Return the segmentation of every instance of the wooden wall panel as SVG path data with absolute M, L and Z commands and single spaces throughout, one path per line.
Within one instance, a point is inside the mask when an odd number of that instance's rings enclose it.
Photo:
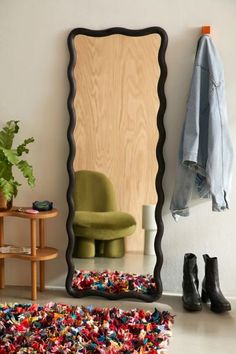
M 122 35 L 114 35 L 106 37 L 91 37 L 78 35 L 75 39 L 77 58 L 74 74 L 76 82 L 76 96 L 74 101 L 77 121 L 74 136 L 76 144 L 76 153 L 74 164 L 74 170 L 85 169 L 99 171 L 107 175 L 113 182 L 117 195 L 120 210 L 129 212 L 134 215 L 137 221 L 137 230 L 134 235 L 126 238 L 126 251 L 142 251 L 144 242 L 141 217 L 143 204 L 155 204 L 157 200 L 155 185 L 155 177 L 158 169 L 155 152 L 158 136 L 156 125 L 156 119 L 159 103 L 157 92 L 157 85 L 160 74 L 157 57 L 160 45 L 160 37 L 157 33 L 145 36 L 139 37 L 130 37 Z

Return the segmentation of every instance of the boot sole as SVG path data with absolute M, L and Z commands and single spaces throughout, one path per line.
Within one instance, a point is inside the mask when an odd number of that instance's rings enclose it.
M 186 309 L 188 311 L 197 312 L 195 311 L 200 311 L 202 310 L 202 306 L 200 305 L 190 305 L 185 303 L 182 297 L 183 306 L 185 310 Z
M 231 311 L 231 305 L 230 305 L 223 307 L 218 307 L 213 305 L 211 301 L 209 296 L 208 295 L 205 290 L 202 289 L 202 294 L 201 298 L 203 303 L 211 303 L 211 304 L 210 308 L 212 312 L 219 313 L 223 313 L 229 311 Z
M 212 312 L 218 313 L 222 313 L 226 312 L 231 311 L 231 307 L 225 308 L 218 308 L 211 305 L 210 309 L 211 309 Z

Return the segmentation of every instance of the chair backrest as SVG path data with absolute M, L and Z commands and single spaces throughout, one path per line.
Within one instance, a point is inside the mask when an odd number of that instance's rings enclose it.
M 99 172 L 90 171 L 86 170 L 82 170 L 75 172 L 75 187 L 74 196 L 75 210 L 80 211 L 95 211 L 99 212 L 110 211 L 116 211 L 117 209 L 115 194 L 113 186 L 110 180 L 103 174 Z

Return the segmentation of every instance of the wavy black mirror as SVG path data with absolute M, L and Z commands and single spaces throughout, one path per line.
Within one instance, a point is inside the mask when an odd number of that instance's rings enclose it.
M 69 212 L 67 221 L 68 245 L 66 256 L 68 271 L 66 287 L 69 294 L 76 297 L 95 295 L 116 299 L 128 297 L 151 301 L 158 299 L 162 293 L 162 284 L 160 275 L 163 259 L 161 243 L 164 228 L 161 215 L 164 198 L 162 183 L 164 171 L 163 146 L 165 138 L 163 119 L 166 106 L 164 88 L 167 72 L 165 61 L 165 54 L 167 43 L 167 36 L 164 30 L 157 26 L 140 30 L 133 30 L 121 28 L 113 28 L 99 31 L 77 28 L 71 31 L 68 38 L 70 58 L 68 73 L 70 88 L 68 103 L 70 121 L 67 134 L 70 149 L 67 164 L 69 179 L 67 197 Z M 149 210 L 155 210 L 156 229 L 151 246 L 144 245 L 144 232 L 141 228 L 145 226 L 144 214 Z M 146 237 L 152 237 L 148 231 Z

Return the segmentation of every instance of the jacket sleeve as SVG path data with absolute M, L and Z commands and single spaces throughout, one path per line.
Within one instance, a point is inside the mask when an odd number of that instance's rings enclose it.
M 175 186 L 171 201 L 170 208 L 172 215 L 176 222 L 179 218 L 181 216 L 188 216 L 189 214 L 189 202 L 191 198 L 193 186 L 194 184 L 195 175 L 194 171 L 185 166 L 180 162 L 179 161 L 177 168 L 176 175 L 176 179 Z
M 225 89 L 223 64 L 219 55 L 211 39 L 207 37 L 206 39 L 205 52 L 207 53 L 209 74 L 209 107 L 208 130 L 208 151 L 206 167 L 206 175 L 209 182 L 212 199 L 212 211 L 221 211 L 228 208 L 229 193 L 230 189 L 233 159 L 233 150 L 228 128 L 228 119 Z
M 200 115 L 202 108 L 203 101 L 201 96 L 202 94 L 201 90 L 202 76 L 204 74 L 199 66 L 195 62 L 187 105 L 186 115 L 180 144 L 175 186 L 171 202 L 170 209 L 175 220 L 177 221 L 178 216 L 189 216 L 189 202 L 191 198 L 193 187 L 195 183 L 196 173 L 205 174 L 204 168 L 198 163 L 198 159 L 200 126 Z

